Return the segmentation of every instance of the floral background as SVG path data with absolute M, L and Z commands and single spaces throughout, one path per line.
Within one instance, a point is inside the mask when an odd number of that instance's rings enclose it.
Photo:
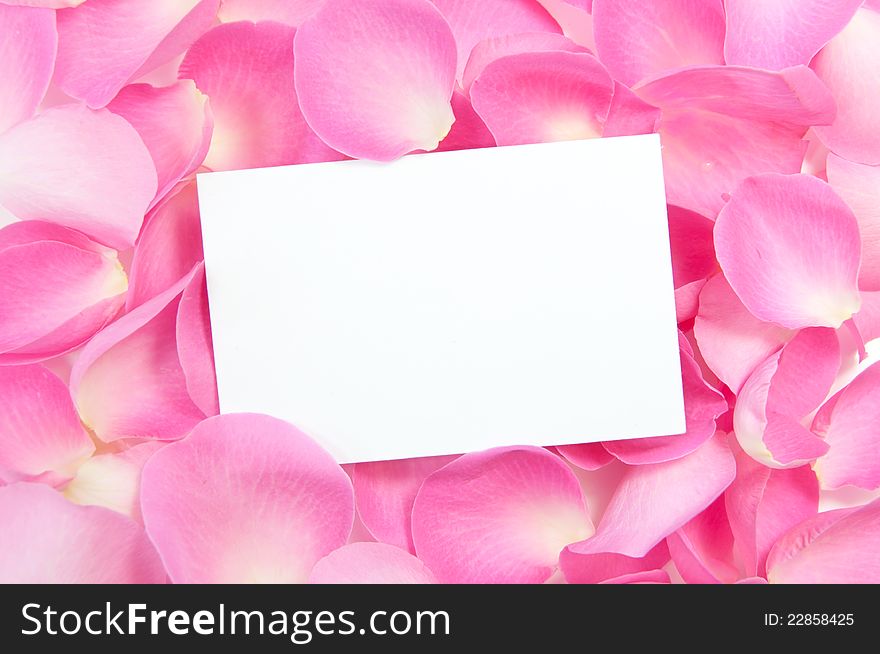
M 0 537 L 0 582 L 743 582 L 880 582 L 880 347 L 880 193 L 880 2 L 874 0 L 309 0 L 0 0 Z M 663 146 L 687 422 L 686 435 L 549 448 L 511 447 L 447 457 L 341 466 L 293 426 L 260 414 L 218 415 L 195 183 L 195 172 L 356 158 L 390 161 L 406 153 L 659 132 Z M 632 411 L 653 390 L 632 379 Z M 456 193 L 438 180 L 437 194 Z

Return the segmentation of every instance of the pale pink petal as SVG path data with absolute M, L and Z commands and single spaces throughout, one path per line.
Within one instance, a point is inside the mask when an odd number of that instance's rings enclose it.
M 559 25 L 541 4 L 536 0 L 482 0 L 478 3 L 471 0 L 430 0 L 436 5 L 448 22 L 454 35 L 457 46 L 457 58 L 458 62 L 456 77 L 461 80 L 471 52 L 478 43 L 489 38 L 531 32 L 541 32 L 562 33 Z
M 856 325 L 862 339 L 867 343 L 875 339 L 880 338 L 880 291 L 862 292 L 862 306 L 859 312 L 853 317 L 853 321 Z
M 199 39 L 188 51 L 180 67 L 179 76 L 193 80 L 200 91 L 208 95 L 214 119 L 214 135 L 204 164 L 213 170 L 223 170 L 336 160 L 343 157 L 323 143 L 307 125 L 300 111 L 293 81 L 294 65 L 293 50 L 294 28 L 274 22 L 251 23 L 242 22 L 217 26 Z
M 412 529 L 416 554 L 443 583 L 540 583 L 550 578 L 557 567 L 560 550 L 568 544 L 588 537 L 593 529 L 577 479 L 560 458 L 541 448 L 523 446 L 493 449 L 464 455 L 429 476 L 422 485 L 413 506 Z
M 46 93 L 53 72 L 57 42 L 54 14 L 51 10 L 25 7 L 11 7 L 0 3 L 0 86 L 4 90 L 0 96 L 0 133 L 27 119 L 31 118 Z
M 269 20 L 283 23 L 293 26 L 299 26 L 312 15 L 324 4 L 325 0 L 223 0 L 218 15 L 221 21 L 227 23 L 241 21 L 251 21 L 255 22 Z
M 434 472 L 456 458 L 456 455 L 361 463 L 353 465 L 352 481 L 355 493 L 358 513 L 365 526 L 376 540 L 415 553 L 412 538 L 412 506 L 423 481 Z
M 381 543 L 352 543 L 332 552 L 317 562 L 309 577 L 309 583 L 314 584 L 429 584 L 436 583 L 434 576 L 422 562 L 411 554 L 397 547 Z
M 660 131 L 664 149 L 664 168 L 669 202 L 713 218 L 723 205 L 724 199 L 745 177 L 766 172 L 796 173 L 801 170 L 806 144 L 802 139 L 809 126 L 830 123 L 835 115 L 835 103 L 828 90 L 808 68 L 800 66 L 777 72 L 730 66 L 704 66 L 690 68 L 647 82 L 633 90 L 645 101 L 663 109 Z
M 699 300 L 699 308 L 694 324 L 694 334 L 701 353 L 708 366 L 734 393 L 739 393 L 744 383 L 759 364 L 772 354 L 779 351 L 794 335 L 793 331 L 769 322 L 762 321 L 754 317 L 742 303 L 721 273 L 711 278 L 702 289 Z
M 177 583 L 303 583 L 318 560 L 346 543 L 355 513 L 352 487 L 347 475 L 320 446 L 290 424 L 258 414 L 231 414 L 209 418 L 198 425 L 186 439 L 166 446 L 149 458 L 142 475 L 141 503 L 146 530 L 159 551 L 171 580 Z
M 814 463 L 814 468 L 823 488 L 835 489 L 845 485 L 850 485 L 870 490 L 880 487 L 880 458 L 877 454 L 880 443 L 880 365 L 873 364 L 860 374 L 831 401 L 821 408 L 812 425 L 812 430 L 829 444 L 829 451 Z
M 194 404 L 187 391 L 185 375 L 179 362 L 175 336 L 178 306 L 185 287 L 196 273 L 197 268 L 167 290 L 133 310 L 103 330 L 82 349 L 71 372 L 70 389 L 82 421 L 103 441 L 110 442 L 125 438 L 145 438 L 161 440 L 171 440 L 183 437 L 204 417 L 204 413 Z
M 610 75 L 592 54 L 561 52 L 530 52 L 511 55 L 496 60 L 488 65 L 471 87 L 470 95 L 474 108 L 492 132 L 498 145 L 508 145 L 581 139 L 601 136 L 611 104 L 614 87 Z
M 448 134 L 437 147 L 436 151 L 447 151 L 488 147 L 492 147 L 496 145 L 495 139 L 480 117 L 474 110 L 468 97 L 458 90 L 453 93 L 451 104 L 455 120 Z
M 604 581 L 624 578 L 656 570 L 667 563 L 671 558 L 665 541 L 661 541 L 658 545 L 650 550 L 644 557 L 631 557 L 614 553 L 576 553 L 571 546 L 566 547 L 560 554 L 560 565 L 566 581 L 573 584 L 587 584 L 600 583 Z
M 816 56 L 811 65 L 821 79 L 827 84 L 837 101 L 838 109 L 836 119 L 829 127 L 816 127 L 816 133 L 826 146 L 836 154 L 849 160 L 872 165 L 880 165 L 880 116 L 876 110 L 880 103 L 880 51 L 877 47 L 877 40 L 880 33 L 880 11 L 864 7 L 857 11 L 851 22 Z
M 691 322 L 696 317 L 699 307 L 699 299 L 701 291 L 706 284 L 707 280 L 701 279 L 684 285 L 674 290 L 675 305 L 676 311 L 676 319 L 681 329 L 684 329 L 683 325 Z
M 179 303 L 176 326 L 176 335 L 177 349 L 180 365 L 185 377 L 187 391 L 194 404 L 207 416 L 219 414 L 219 407 L 206 283 L 204 266 L 200 266 L 182 293 Z
M 818 509 L 819 491 L 816 476 L 807 465 L 785 470 L 771 469 L 755 461 L 736 447 L 737 476 L 725 493 L 725 503 L 730 526 L 734 536 L 736 549 L 748 576 L 762 576 L 766 574 L 766 559 L 774 543 L 789 529 L 800 522 L 815 515 Z
M 55 584 L 96 583 L 109 584 L 164 583 L 165 572 L 159 558 L 141 526 L 126 517 L 102 507 L 86 507 L 73 504 L 52 488 L 41 484 L 17 483 L 0 488 L 0 522 L 4 527 L 0 532 L 0 583 L 51 583 Z
M 155 207 L 146 218 L 144 227 L 139 237 L 130 268 L 129 279 L 130 284 L 126 299 L 126 308 L 130 310 L 166 290 L 192 269 L 194 265 L 203 259 L 201 228 L 196 182 L 189 182 L 178 186 Z
M 595 43 L 593 29 L 593 19 L 590 13 L 590 7 L 592 0 L 539 0 L 556 21 L 566 36 L 580 45 L 595 53 Z
M 582 444 L 555 446 L 558 453 L 571 463 L 578 467 L 588 471 L 594 471 L 599 469 L 610 463 L 614 458 L 601 443 L 586 443 Z
M 462 88 L 468 93 L 473 82 L 482 72 L 488 64 L 504 56 L 526 52 L 553 51 L 583 52 L 587 50 L 561 34 L 553 32 L 525 32 L 492 37 L 477 43 L 469 55 L 461 81 Z
M 860 299 L 857 283 L 860 260 L 860 238 L 858 224 L 852 212 L 827 183 L 811 176 L 767 174 L 747 179 L 734 190 L 730 200 L 719 214 L 714 231 L 717 257 L 727 280 L 749 311 L 759 319 L 793 329 L 815 326 L 838 327 L 860 309 Z
M 612 100 L 603 130 L 603 137 L 635 135 L 655 133 L 659 127 L 661 116 L 661 112 L 658 108 L 643 101 L 631 90 L 620 82 L 615 82 Z
M 0 136 L 0 203 L 19 220 L 46 220 L 77 229 L 107 245 L 121 249 L 133 244 L 143 221 L 143 217 L 157 190 L 157 178 L 152 159 L 140 136 L 128 122 L 106 110 L 93 111 L 81 105 L 63 105 L 48 110 Z
M 178 181 L 195 171 L 201 164 L 207 154 L 213 129 L 213 119 L 206 97 L 198 91 L 191 80 L 183 80 L 171 86 L 158 88 L 145 84 L 134 84 L 124 87 L 107 108 L 126 119 L 138 132 L 151 154 L 158 174 L 158 190 L 151 206 L 166 195 Z
M 681 347 L 680 354 L 685 409 L 686 429 L 685 434 L 656 437 L 603 442 L 604 447 L 613 455 L 625 463 L 637 465 L 659 463 L 683 457 L 691 453 L 713 436 L 716 430 L 715 418 L 727 411 L 727 403 L 723 395 L 704 380 L 699 366 L 686 347 Z
M 66 386 L 58 377 L 39 365 L 0 367 L 0 484 L 21 479 L 32 479 L 46 473 L 68 478 L 74 474 L 78 465 L 91 455 L 95 448 L 93 443 L 79 422 Z
M 778 541 L 767 558 L 768 579 L 772 583 L 840 583 L 845 584 L 880 583 L 880 550 L 877 546 L 880 541 L 880 500 L 876 500 L 858 509 L 844 509 L 822 513 L 796 526 Z
M 765 465 L 776 468 L 797 467 L 822 455 L 828 450 L 828 445 L 809 431 L 802 423 L 805 417 L 818 407 L 826 397 L 841 366 L 839 343 L 834 331 L 828 328 L 809 328 L 801 331 L 786 345 L 759 365 L 745 383 L 738 395 L 734 415 L 734 428 L 739 445 L 751 456 Z
M 0 230 L 0 364 L 21 363 L 50 358 L 74 349 L 90 338 L 114 317 L 122 306 L 127 285 L 127 279 L 115 251 L 95 243 L 80 233 L 54 224 L 37 221 L 23 221 L 10 224 Z
M 671 584 L 669 573 L 661 569 L 655 569 L 623 575 L 598 582 L 601 584 Z
M 721 0 L 653 0 L 649 3 L 642 0 L 597 0 L 593 6 L 594 31 L 598 56 L 617 80 L 629 85 L 659 73 L 692 65 L 709 64 L 724 64 L 723 49 L 725 28 L 724 13 Z
M 728 64 L 775 70 L 800 64 L 809 64 L 815 54 L 848 23 L 864 0 L 777 0 L 773 2 L 762 0 L 725 0 L 727 27 L 724 49 L 725 59 Z
M 39 7 L 53 9 L 58 9 L 78 6 L 86 0 L 0 0 L 0 4 L 15 6 L 34 7 Z
M 723 496 L 677 531 L 667 537 L 667 541 L 671 557 L 677 571 L 686 583 L 704 584 L 715 583 L 730 583 L 737 580 L 738 574 L 733 555 L 734 540 L 728 521 Z
M 147 460 L 165 444 L 160 442 L 145 442 L 119 452 L 102 454 L 92 457 L 79 467 L 74 477 L 64 489 L 63 494 L 69 500 L 77 504 L 102 506 L 141 522 L 140 499 L 140 486 L 142 469 Z
M 305 119 L 314 131 L 331 147 L 352 157 L 380 160 L 392 160 L 414 150 L 433 150 L 448 133 L 454 120 L 450 102 L 455 82 L 455 40 L 443 16 L 426 0 L 378 0 L 371 2 L 344 0 L 328 0 L 321 10 L 299 28 L 294 42 L 296 92 Z
M 59 10 L 57 17 L 59 38 L 58 55 L 55 71 L 55 83 L 70 96 L 84 101 L 93 108 L 104 107 L 130 81 L 180 54 L 204 31 L 214 22 L 220 0 L 182 0 L 155 2 L 121 2 L 117 0 L 90 0 L 77 8 Z
M 849 206 L 858 220 L 862 246 L 862 257 L 859 278 L 859 289 L 870 291 L 880 291 L 880 166 L 870 166 L 851 162 L 832 154 L 827 157 L 826 171 L 828 180 L 832 187 Z
M 634 558 L 643 557 L 662 540 L 681 527 L 715 501 L 733 480 L 735 475 L 735 460 L 724 437 L 719 433 L 689 455 L 669 462 L 629 467 L 621 480 L 592 538 L 571 545 L 567 548 L 574 554 L 620 554 Z

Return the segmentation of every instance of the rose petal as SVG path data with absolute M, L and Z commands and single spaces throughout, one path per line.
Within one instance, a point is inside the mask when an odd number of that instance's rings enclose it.
M 725 61 L 730 64 L 775 70 L 800 64 L 809 64 L 816 53 L 849 22 L 863 0 L 790 0 L 779 2 L 766 2 L 762 0 L 725 0 L 727 27 L 724 49 Z
M 15 125 L 32 117 L 48 88 L 53 71 L 57 44 L 57 34 L 55 28 L 54 12 L 47 9 L 23 7 L 11 7 L 0 3 L 0 84 L 4 90 L 0 97 L 0 134 Z
M 584 443 L 586 444 L 564 445 L 554 447 L 558 453 L 571 463 L 578 467 L 588 471 L 594 471 L 599 469 L 610 463 L 615 459 L 601 443 Z
M 593 9 L 594 31 L 598 56 L 617 80 L 629 85 L 659 73 L 697 64 L 723 64 L 723 46 L 725 29 L 724 14 L 721 0 L 655 0 L 651 2 L 640 0 L 597 0 Z
M 15 6 L 34 7 L 39 7 L 53 9 L 58 9 L 77 6 L 86 0 L 0 0 L 0 4 Z
M 473 108 L 469 99 L 457 89 L 453 94 L 451 104 L 455 118 L 453 125 L 448 134 L 441 142 L 436 151 L 446 151 L 489 147 L 496 146 L 495 140 L 488 128 Z
M 464 455 L 429 476 L 422 485 L 413 506 L 412 529 L 416 553 L 442 583 L 539 583 L 550 578 L 557 566 L 560 551 L 566 544 L 586 538 L 593 530 L 577 479 L 560 458 L 543 449 L 525 446 L 493 449 Z
M 620 83 L 614 82 L 614 93 L 608 115 L 604 125 L 603 132 L 604 137 L 635 135 L 655 133 L 659 127 L 662 112 L 657 108 L 643 101 L 632 90 Z
M 185 377 L 187 391 L 194 404 L 207 416 L 219 414 L 219 406 L 210 321 L 204 266 L 200 266 L 182 293 L 179 303 L 176 326 L 176 335 L 177 349 L 180 365 Z
M 107 108 L 114 113 L 121 116 L 134 126 L 150 152 L 158 174 L 158 190 L 151 206 L 166 195 L 176 183 L 197 169 L 205 158 L 211 139 L 213 128 L 213 119 L 206 97 L 199 92 L 191 81 L 185 80 L 171 86 L 156 88 L 146 84 L 134 84 L 124 87 Z
M 180 77 L 194 80 L 200 91 L 208 95 L 214 119 L 214 136 L 204 164 L 213 170 L 223 170 L 336 160 L 343 157 L 323 143 L 308 127 L 299 109 L 293 82 L 294 61 L 293 50 L 294 28 L 274 22 L 251 23 L 242 22 L 217 26 L 199 39 L 188 51 L 179 69 Z
M 221 21 L 227 23 L 242 21 L 264 21 L 269 20 L 284 23 L 295 27 L 300 25 L 317 11 L 323 4 L 325 0 L 223 0 L 218 14 Z
M 708 278 L 717 268 L 714 251 L 713 232 L 713 222 L 699 214 L 679 207 L 668 206 L 668 215 L 674 286 L 678 288 L 695 281 Z
M 671 584 L 669 573 L 660 569 L 638 572 L 601 581 L 600 584 Z
M 589 584 L 615 580 L 653 571 L 667 563 L 670 558 L 669 552 L 665 541 L 661 541 L 657 546 L 651 549 L 644 557 L 636 558 L 614 553 L 583 554 L 573 551 L 572 546 L 565 547 L 560 556 L 560 565 L 566 581 L 573 584 Z
M 664 168 L 669 202 L 713 218 L 723 205 L 723 198 L 746 176 L 767 172 L 795 173 L 800 171 L 806 148 L 802 138 L 810 125 L 830 124 L 834 116 L 835 104 L 828 90 L 810 70 L 802 66 L 775 72 L 729 66 L 704 66 L 689 68 L 645 83 L 633 90 L 645 101 L 663 109 L 660 132 L 664 148 Z
M 718 216 L 714 232 L 718 260 L 727 280 L 749 311 L 759 319 L 794 329 L 813 326 L 838 327 L 859 310 L 860 302 L 857 281 L 860 262 L 860 240 L 858 224 L 852 212 L 827 184 L 811 176 L 767 174 L 747 179 L 733 192 L 731 199 Z
M 344 0 L 328 0 L 321 10 L 300 27 L 295 38 L 295 86 L 301 109 L 309 126 L 331 147 L 352 157 L 389 161 L 414 150 L 433 150 L 448 133 L 454 120 L 450 102 L 455 81 L 455 41 L 449 26 L 437 10 L 426 0 L 378 0 L 371 2 Z
M 161 440 L 171 440 L 184 437 L 204 416 L 187 393 L 186 378 L 179 362 L 175 336 L 178 309 L 181 293 L 199 269 L 195 269 L 176 284 L 124 316 L 103 330 L 82 349 L 71 372 L 70 389 L 82 420 L 102 441 L 109 442 L 125 438 L 145 438 Z
M 397 547 L 381 543 L 352 543 L 332 552 L 317 562 L 309 577 L 309 583 L 314 584 L 429 584 L 436 583 L 434 576 L 421 561 L 409 553 Z
M 171 2 L 119 2 L 115 0 L 90 0 L 78 8 L 60 10 L 57 15 L 59 40 L 54 82 L 69 96 L 85 101 L 92 108 L 104 107 L 131 80 L 172 59 L 183 51 L 214 22 L 220 0 L 186 0 Z
M 414 554 L 415 550 L 412 540 L 412 507 L 421 485 L 428 476 L 457 457 L 453 455 L 355 464 L 351 475 L 356 498 L 358 514 L 371 535 L 381 542 L 390 544 Z
M 347 475 L 324 450 L 295 427 L 271 417 L 254 414 L 232 414 L 209 418 L 198 425 L 186 439 L 169 445 L 154 454 L 143 469 L 141 503 L 146 530 L 157 547 L 171 579 L 177 583 L 287 583 L 304 582 L 317 561 L 346 542 L 352 526 L 354 511 L 352 488 Z
M 714 501 L 709 507 L 667 538 L 668 547 L 676 569 L 686 583 L 700 584 L 719 583 L 731 583 L 737 580 L 738 574 L 733 555 L 734 540 L 728 521 L 723 496 Z
M 4 482 L 34 479 L 47 472 L 62 478 L 73 476 L 79 464 L 91 455 L 95 447 L 80 423 L 65 385 L 58 377 L 38 364 L 29 366 L 0 367 L 0 485 Z
M 52 488 L 41 484 L 17 483 L 0 488 L 0 522 L 5 526 L 0 532 L 0 583 L 49 583 L 58 584 L 91 583 L 129 584 L 136 583 L 164 583 L 165 572 L 154 548 L 139 525 L 126 517 L 102 507 L 86 507 L 73 504 Z

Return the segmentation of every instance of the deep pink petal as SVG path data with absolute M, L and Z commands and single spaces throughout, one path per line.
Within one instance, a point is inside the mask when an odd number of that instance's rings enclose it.
M 700 214 L 679 207 L 668 206 L 668 215 L 674 286 L 678 288 L 695 281 L 708 278 L 717 268 L 714 251 L 713 232 L 713 222 Z
M 858 224 L 852 212 L 827 183 L 811 176 L 767 174 L 747 179 L 735 189 L 729 201 L 719 214 L 714 231 L 718 260 L 730 285 L 751 313 L 760 319 L 794 329 L 813 326 L 838 327 L 859 310 L 860 300 L 857 283 L 860 260 L 860 238 Z
M 439 11 L 426 0 L 328 0 L 318 12 L 298 29 L 295 40 L 295 86 L 301 109 L 309 126 L 330 146 L 352 157 L 390 161 L 414 150 L 433 150 L 448 133 L 454 119 L 450 103 L 455 81 L 456 44 L 450 28 Z
M 204 266 L 200 266 L 182 293 L 179 303 L 176 326 L 176 335 L 177 349 L 180 365 L 185 377 L 187 391 L 194 404 L 207 416 L 218 415 L 219 407 L 210 320 Z
M 794 331 L 755 318 L 742 303 L 721 273 L 709 280 L 700 293 L 699 308 L 694 325 L 694 334 L 701 353 L 708 366 L 734 393 L 738 393 L 755 368 L 772 354 L 779 351 L 794 335 Z
M 436 583 L 434 576 L 422 562 L 411 554 L 397 547 L 381 543 L 368 543 L 360 542 L 346 545 L 332 552 L 317 562 L 309 577 L 309 583 L 316 584 L 429 584 Z
M 206 97 L 198 91 L 191 80 L 183 80 L 171 86 L 156 88 L 147 84 L 134 84 L 124 87 L 107 108 L 114 113 L 120 115 L 135 127 L 151 154 L 158 174 L 158 188 L 153 205 L 170 191 L 176 183 L 197 169 L 207 154 L 213 129 L 213 119 Z
M 352 489 L 347 475 L 320 446 L 290 424 L 259 414 L 232 414 L 209 418 L 198 425 L 186 439 L 169 445 L 154 454 L 143 468 L 141 502 L 146 531 L 157 547 L 172 580 L 178 583 L 286 583 L 305 582 L 316 561 L 347 542 L 355 513 Z
M 218 14 L 221 21 L 227 23 L 242 21 L 251 21 L 255 22 L 269 20 L 284 23 L 295 27 L 300 25 L 320 8 L 326 0 L 223 0 Z
M 876 500 L 858 509 L 844 509 L 822 513 L 796 526 L 778 541 L 767 558 L 768 579 L 773 583 L 880 583 L 880 549 L 876 546 L 880 540 L 880 500 Z
M 711 504 L 731 483 L 735 475 L 735 460 L 726 441 L 719 433 L 690 455 L 664 463 L 634 466 L 629 468 L 621 480 L 599 524 L 593 537 L 569 546 L 568 550 L 575 554 L 598 554 L 613 553 L 635 558 L 643 557 L 662 540 L 681 527 Z
M 655 570 L 669 562 L 670 555 L 665 541 L 661 541 L 658 545 L 650 550 L 644 557 L 636 558 L 614 553 L 580 553 L 573 551 L 573 546 L 565 547 L 560 556 L 560 563 L 565 579 L 568 583 L 583 584 L 600 583 L 604 581 L 623 578 Z
M 300 111 L 293 81 L 294 62 L 293 51 L 294 28 L 274 22 L 240 22 L 216 27 L 199 39 L 188 51 L 180 67 L 179 77 L 193 79 L 199 90 L 209 96 L 214 120 L 214 135 L 204 164 L 213 170 L 223 170 L 336 160 L 342 157 L 319 139 L 307 125 Z
M 0 483 L 36 478 L 45 473 L 70 478 L 79 466 L 96 448 L 79 421 L 66 386 L 58 377 L 39 365 L 8 367 L 0 366 Z
M 461 80 L 470 55 L 475 46 L 484 39 L 530 32 L 547 32 L 560 34 L 561 30 L 558 24 L 541 4 L 536 0 L 483 0 L 476 2 L 469 0 L 431 0 L 439 9 L 450 25 L 457 45 L 457 65 L 456 77 Z
M 880 116 L 876 110 L 880 103 L 880 50 L 876 47 L 880 26 L 880 11 L 864 7 L 857 11 L 851 22 L 816 56 L 811 65 L 821 79 L 827 84 L 837 101 L 838 109 L 836 119 L 829 127 L 816 127 L 816 133 L 825 145 L 836 154 L 849 160 L 872 165 L 880 165 Z
M 581 139 L 601 136 L 611 104 L 614 86 L 610 76 L 598 60 L 589 53 L 555 52 L 529 52 L 505 56 L 490 63 L 471 87 L 470 95 L 474 108 L 489 128 L 499 145 L 508 145 Z
M 179 55 L 205 30 L 214 22 L 220 0 L 181 0 L 173 2 L 120 2 L 116 0 L 90 0 L 81 6 L 59 11 L 57 17 L 59 37 L 58 56 L 55 72 L 55 83 L 70 96 L 84 101 L 93 108 L 104 107 L 130 81 Z
M 48 9 L 8 6 L 0 3 L 0 86 L 4 90 L 0 96 L 0 133 L 32 117 L 48 88 L 53 71 L 57 44 L 54 12 Z
M 92 583 L 127 584 L 138 583 L 164 583 L 165 572 L 155 550 L 140 525 L 126 517 L 102 507 L 87 507 L 74 505 L 52 488 L 41 484 L 17 483 L 0 488 L 0 522 L 4 527 L 0 532 L 0 583 L 48 583 L 59 584 Z
M 748 576 L 762 576 L 766 574 L 766 559 L 774 543 L 787 531 L 798 523 L 815 515 L 818 509 L 819 491 L 816 476 L 808 466 L 782 470 L 767 468 L 736 448 L 737 476 L 725 493 L 726 510 L 738 554 Z
M 586 443 L 584 444 L 567 445 L 555 446 L 558 453 L 571 463 L 580 468 L 590 471 L 598 470 L 611 462 L 614 458 L 601 443 Z
M 445 151 L 488 147 L 492 147 L 496 145 L 495 139 L 480 117 L 474 110 L 468 97 L 458 90 L 453 93 L 451 104 L 455 120 L 448 134 L 437 147 L 437 151 Z
M 185 376 L 179 361 L 175 335 L 178 309 L 181 295 L 198 268 L 167 290 L 127 314 L 103 330 L 82 349 L 71 372 L 70 389 L 82 421 L 103 441 L 110 442 L 123 438 L 178 439 L 187 434 L 205 415 L 188 395 Z
M 369 532 L 379 541 L 415 553 L 412 539 L 412 506 L 423 481 L 434 472 L 456 458 L 456 456 L 441 456 L 376 462 L 360 463 L 353 466 L 352 480 L 355 492 L 358 514 Z
M 766 2 L 762 0 L 725 0 L 727 27 L 724 48 L 725 59 L 728 64 L 775 70 L 800 64 L 809 64 L 815 54 L 848 23 L 864 0 L 786 0 L 775 2 Z
M 648 2 L 641 0 L 597 0 L 593 6 L 594 31 L 598 56 L 616 79 L 626 84 L 631 85 L 656 74 L 692 65 L 709 64 L 724 64 L 723 47 L 725 28 L 723 7 L 720 0 L 655 0 Z
M 661 569 L 654 569 L 620 576 L 598 582 L 602 584 L 671 584 L 669 573 Z
M 723 496 L 677 531 L 667 537 L 667 541 L 671 557 L 679 574 L 686 583 L 704 584 L 711 583 L 731 583 L 737 580 L 738 574 L 734 558 L 734 539 L 729 525 Z
M 134 243 L 147 208 L 156 193 L 157 177 L 151 157 L 139 135 L 128 122 L 106 110 L 93 111 L 78 105 L 65 105 L 52 108 L 0 136 L 0 203 L 20 220 L 44 220 L 58 223 L 81 231 L 109 246 L 122 249 Z
M 828 90 L 810 70 L 801 66 L 777 72 L 730 66 L 704 66 L 689 68 L 645 83 L 634 90 L 644 101 L 663 109 L 660 132 L 664 148 L 664 166 L 669 202 L 713 218 L 723 205 L 724 199 L 745 177 L 766 172 L 795 173 L 800 171 L 806 147 L 803 137 L 810 125 L 830 124 L 835 114 L 835 103 Z
M 612 100 L 603 130 L 603 137 L 649 134 L 657 132 L 661 118 L 661 112 L 658 108 L 643 101 L 631 90 L 620 82 L 615 82 Z
M 463 455 L 431 475 L 424 482 L 415 500 L 412 516 L 413 539 L 418 556 L 443 583 L 540 583 L 550 578 L 558 564 L 559 552 L 569 543 L 581 540 L 592 534 L 592 527 L 578 481 L 560 458 L 544 449 L 524 446 L 494 449 Z

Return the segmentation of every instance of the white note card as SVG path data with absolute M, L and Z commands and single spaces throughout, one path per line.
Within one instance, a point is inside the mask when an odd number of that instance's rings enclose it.
M 469 452 L 504 445 L 557 445 L 684 433 L 685 424 L 667 221 L 659 138 L 649 135 L 411 155 L 389 164 L 349 161 L 200 174 L 198 179 L 209 301 L 221 412 L 261 412 L 289 421 L 323 445 L 341 464 Z

